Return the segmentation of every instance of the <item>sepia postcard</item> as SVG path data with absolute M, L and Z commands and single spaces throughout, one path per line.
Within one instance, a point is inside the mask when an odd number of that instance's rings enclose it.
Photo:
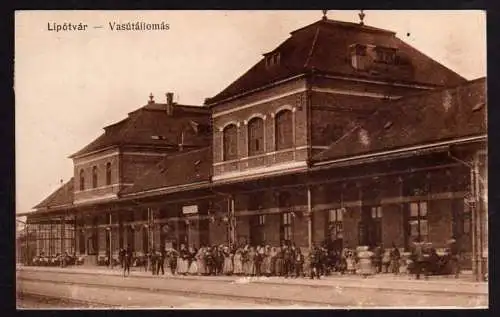
M 263 11 L 16 11 L 15 16 L 16 232 L 16 287 L 17 309 L 264 309 L 488 308 L 488 200 L 486 70 L 486 15 L 484 11 L 385 11 L 361 10 Z

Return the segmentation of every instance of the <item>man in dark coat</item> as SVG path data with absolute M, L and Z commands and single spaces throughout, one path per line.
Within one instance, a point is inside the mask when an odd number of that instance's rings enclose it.
M 156 272 L 157 256 L 155 249 L 154 248 L 150 251 L 149 255 L 150 267 L 152 274 L 153 275 L 154 275 L 158 272 Z
M 216 263 L 217 275 L 222 275 L 223 268 L 224 256 L 222 251 L 222 247 L 218 246 L 215 250 L 216 250 Z
M 126 252 L 124 248 L 120 248 L 119 253 L 119 259 L 121 267 L 122 269 L 124 266 L 125 256 Z
M 124 254 L 124 277 L 127 273 L 127 276 L 130 275 L 130 267 L 132 260 L 132 251 L 130 247 L 131 246 L 128 246 Z
M 157 267 L 156 265 L 157 270 L 156 275 L 159 275 L 161 269 L 162 275 L 166 274 L 165 273 L 164 268 L 165 254 L 165 250 L 163 249 L 158 253 L 157 262 Z
M 290 257 L 291 255 L 290 262 L 290 276 L 295 276 L 296 274 L 296 267 L 297 263 L 296 258 L 298 250 L 294 242 L 291 246 L 290 251 Z
M 458 278 L 460 273 L 460 249 L 457 241 L 454 236 L 448 242 L 448 246 L 450 254 L 450 258 L 452 269 L 453 274 L 454 272 L 455 278 Z
M 291 248 L 285 245 L 283 251 L 283 262 L 284 270 L 283 275 L 284 273 L 285 278 L 288 278 L 290 275 L 292 270 L 291 263 L 293 257 L 292 255 Z
M 313 279 L 316 277 L 320 280 L 321 260 L 321 249 L 315 246 L 313 246 L 310 251 L 309 255 L 310 259 L 310 265 L 311 269 L 310 278 Z
M 214 251 L 214 247 L 208 247 L 206 251 L 205 258 L 207 273 L 209 275 L 215 275 L 215 271 Z

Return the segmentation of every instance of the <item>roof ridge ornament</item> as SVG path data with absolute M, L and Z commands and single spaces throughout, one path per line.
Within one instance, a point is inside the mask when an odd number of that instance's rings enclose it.
M 363 21 L 366 15 L 364 14 L 364 10 L 360 10 L 360 13 L 358 15 L 360 19 L 360 23 L 358 24 L 363 25 L 364 25 L 364 21 Z
M 328 10 L 322 10 L 323 15 L 322 20 L 327 20 L 327 14 Z
M 154 103 L 154 97 L 152 93 L 150 93 L 149 98 L 148 104 L 149 103 L 150 104 Z

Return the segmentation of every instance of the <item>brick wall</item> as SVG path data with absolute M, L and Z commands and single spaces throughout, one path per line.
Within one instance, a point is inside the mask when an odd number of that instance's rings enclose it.
M 226 244 L 227 242 L 227 234 L 226 225 L 218 222 L 214 222 L 209 224 L 209 244 L 211 245 L 215 245 Z
M 399 204 L 386 204 L 388 205 L 383 205 L 382 210 L 383 215 L 382 220 L 382 243 L 385 248 L 390 248 L 394 242 L 397 247 L 404 247 L 405 240 L 404 238 L 405 230 L 406 223 L 405 225 L 403 214 L 405 209 Z
M 247 156 L 247 125 L 245 124 L 253 115 L 257 114 L 265 116 L 264 125 L 265 133 L 265 146 L 266 152 L 271 152 L 276 150 L 275 145 L 275 121 L 273 117 L 277 110 L 284 106 L 295 107 L 296 109 L 294 114 L 295 122 L 295 146 L 298 147 L 307 145 L 306 125 L 307 113 L 304 101 L 299 104 L 298 101 L 301 97 L 305 101 L 305 92 L 301 92 L 275 100 L 267 102 L 248 108 L 237 110 L 233 112 L 213 119 L 214 125 L 214 137 L 213 141 L 214 151 L 214 162 L 222 162 L 222 133 L 221 129 L 230 123 L 239 123 L 238 132 L 238 158 Z
M 443 200 L 437 200 L 429 202 L 428 213 L 429 241 L 432 242 L 435 247 L 443 247 L 446 245 L 446 241 L 451 238 L 452 234 L 452 199 L 445 199 Z
M 95 199 L 112 195 L 116 195 L 124 186 L 133 184 L 135 180 L 157 164 L 162 158 L 161 153 L 143 154 L 139 152 L 135 154 L 126 154 L 132 151 L 119 155 L 116 148 L 80 158 L 74 160 L 74 170 L 75 200 L 79 201 Z M 79 175 L 82 168 L 85 174 L 85 191 L 79 191 L 80 180 Z M 111 185 L 106 185 L 106 164 L 111 162 Z M 92 170 L 94 166 L 97 167 L 97 172 L 98 176 L 97 183 L 97 187 L 93 189 L 92 178 Z
M 110 150 L 104 151 L 81 158 L 77 158 L 73 160 L 74 164 L 74 177 L 75 199 L 77 201 L 106 195 L 115 194 L 119 189 L 117 185 L 119 182 L 119 159 L 118 152 L 115 148 Z M 106 163 L 111 163 L 111 185 L 106 185 Z M 93 183 L 92 170 L 94 166 L 97 167 L 97 188 L 93 189 Z M 80 171 L 84 170 L 84 184 L 85 190 L 80 192 Z
M 267 214 L 265 220 L 265 240 L 267 244 L 271 245 L 276 246 L 280 244 L 280 232 L 279 228 L 280 228 L 281 219 L 280 214 Z
M 305 83 L 303 79 L 274 87 L 265 91 L 256 93 L 249 96 L 214 107 L 213 151 L 214 167 L 214 176 L 230 172 L 246 170 L 252 168 L 268 166 L 305 158 L 306 157 L 304 149 L 307 145 L 307 116 L 305 92 Z M 294 136 L 294 147 L 302 148 L 296 151 L 292 150 L 281 151 L 275 155 L 269 157 L 265 155 L 247 159 L 248 153 L 248 119 L 257 114 L 264 118 L 264 153 L 276 152 L 275 137 L 275 114 L 284 107 L 293 108 Z M 223 161 L 223 134 L 222 130 L 228 123 L 238 123 L 238 160 L 244 159 L 244 162 L 230 162 L 217 165 Z M 239 107 L 249 103 L 256 103 L 255 105 L 218 116 L 220 112 Z M 268 98 L 277 96 L 280 98 L 273 100 L 265 100 Z M 280 97 L 279 96 L 294 91 L 298 91 L 289 95 Z
M 163 157 L 159 155 L 138 155 L 122 154 L 122 174 L 121 178 L 122 183 L 129 184 L 133 184 L 136 179 L 141 176 L 156 165 Z
M 242 239 L 246 240 L 248 244 L 250 241 L 250 217 L 248 216 L 238 216 L 236 220 L 236 235 L 238 243 Z
M 360 241 L 359 240 L 358 227 L 361 220 L 361 206 L 353 206 L 347 208 L 346 214 L 344 214 L 344 218 L 343 223 L 344 227 L 343 238 L 344 243 L 346 247 L 353 248 L 359 245 Z
M 278 85 L 274 87 L 251 94 L 226 102 L 222 103 L 218 105 L 213 108 L 213 113 L 216 114 L 223 111 L 226 111 L 240 105 L 243 105 L 253 103 L 257 103 L 261 101 L 266 99 L 275 97 L 277 95 L 290 93 L 288 92 L 296 90 L 304 89 L 306 85 L 306 82 L 304 78 L 299 78 L 301 79 L 292 80 L 288 82 Z
M 357 110 L 352 106 L 363 104 L 380 102 L 372 98 L 366 97 L 336 95 L 327 93 L 317 92 L 311 94 L 312 109 L 311 118 L 312 122 L 311 137 L 312 146 L 327 146 L 350 130 L 356 122 L 365 117 L 375 109 L 371 105 Z
M 306 217 L 295 217 L 293 220 L 293 240 L 298 247 L 308 247 L 308 221 Z

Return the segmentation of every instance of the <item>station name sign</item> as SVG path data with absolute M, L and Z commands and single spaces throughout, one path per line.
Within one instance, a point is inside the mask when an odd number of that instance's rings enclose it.
M 191 205 L 187 206 L 183 206 L 182 209 L 183 214 L 194 214 L 198 213 L 198 206 L 196 205 Z

